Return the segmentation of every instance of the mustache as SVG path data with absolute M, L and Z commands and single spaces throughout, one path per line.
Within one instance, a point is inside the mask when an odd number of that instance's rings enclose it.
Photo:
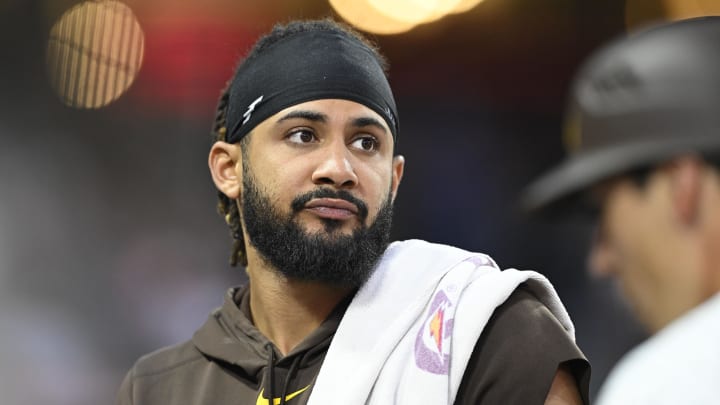
M 358 216 L 361 221 L 365 221 L 368 215 L 368 209 L 366 204 L 361 200 L 354 196 L 349 192 L 345 190 L 335 190 L 327 188 L 320 188 L 303 194 L 297 197 L 292 201 L 291 206 L 294 213 L 300 212 L 310 200 L 318 198 L 325 198 L 342 199 L 355 205 L 358 210 Z

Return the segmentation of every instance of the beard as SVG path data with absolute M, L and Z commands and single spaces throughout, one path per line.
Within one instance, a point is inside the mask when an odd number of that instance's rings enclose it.
M 249 242 L 258 252 L 262 259 L 287 278 L 296 280 L 318 282 L 334 286 L 358 288 L 366 282 L 389 243 L 390 232 L 393 212 L 391 194 L 388 194 L 372 224 L 366 225 L 368 213 L 366 204 L 345 190 L 337 190 L 329 188 L 320 188 L 296 197 L 291 204 L 290 214 L 283 214 L 273 206 L 271 199 L 260 191 L 249 169 L 244 165 L 243 190 L 241 211 Z M 340 220 L 322 219 L 324 232 L 309 233 L 303 229 L 297 218 L 307 202 L 315 198 L 335 198 L 349 201 L 358 207 L 358 218 L 360 225 L 350 234 L 343 234 L 340 229 L 342 224 Z

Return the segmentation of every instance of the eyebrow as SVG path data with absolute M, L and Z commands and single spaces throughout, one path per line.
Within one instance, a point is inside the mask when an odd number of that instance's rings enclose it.
M 325 123 L 328 121 L 328 116 L 322 113 L 314 111 L 304 110 L 296 110 L 288 113 L 277 120 L 277 124 L 287 120 L 300 118 L 301 119 L 309 120 L 309 121 Z
M 377 128 L 381 130 L 385 133 L 387 133 L 386 126 L 381 123 L 378 119 L 371 117 L 360 117 L 354 119 L 351 124 L 355 127 L 359 128 L 361 127 L 372 126 Z
M 320 112 L 308 110 L 295 110 L 287 113 L 277 120 L 278 124 L 291 119 L 303 119 L 314 122 L 327 123 L 329 119 L 328 115 Z M 351 121 L 351 126 L 358 128 L 370 126 L 375 127 L 386 133 L 388 132 L 386 126 L 379 120 L 373 117 L 366 116 L 368 117 L 360 117 L 356 118 Z

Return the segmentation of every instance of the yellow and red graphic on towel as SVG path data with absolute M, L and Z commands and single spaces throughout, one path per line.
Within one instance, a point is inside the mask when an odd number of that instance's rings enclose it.
M 415 343 L 415 362 L 418 368 L 433 374 L 447 375 L 449 371 L 450 353 L 453 330 L 454 306 L 445 292 L 442 289 L 436 292 L 432 299 L 421 328 L 418 330 Z
M 272 400 L 263 397 L 264 389 L 263 387 L 258 395 L 256 402 L 256 405 L 279 405 L 281 402 L 281 398 L 272 398 Z M 299 395 L 308 389 L 311 386 L 309 385 L 299 390 L 285 396 L 285 402 L 290 400 Z
M 431 336 L 433 337 L 439 353 L 442 353 L 443 338 L 444 320 L 444 308 L 439 307 L 429 323 L 429 327 Z

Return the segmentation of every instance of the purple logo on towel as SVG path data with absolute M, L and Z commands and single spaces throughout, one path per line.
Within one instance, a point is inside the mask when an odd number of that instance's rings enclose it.
M 429 310 L 421 327 L 417 335 L 415 345 L 415 359 L 416 365 L 421 369 L 436 374 L 447 375 L 449 371 L 449 345 L 452 334 L 453 320 L 452 304 L 443 290 L 439 290 L 436 294 L 431 303 Z

